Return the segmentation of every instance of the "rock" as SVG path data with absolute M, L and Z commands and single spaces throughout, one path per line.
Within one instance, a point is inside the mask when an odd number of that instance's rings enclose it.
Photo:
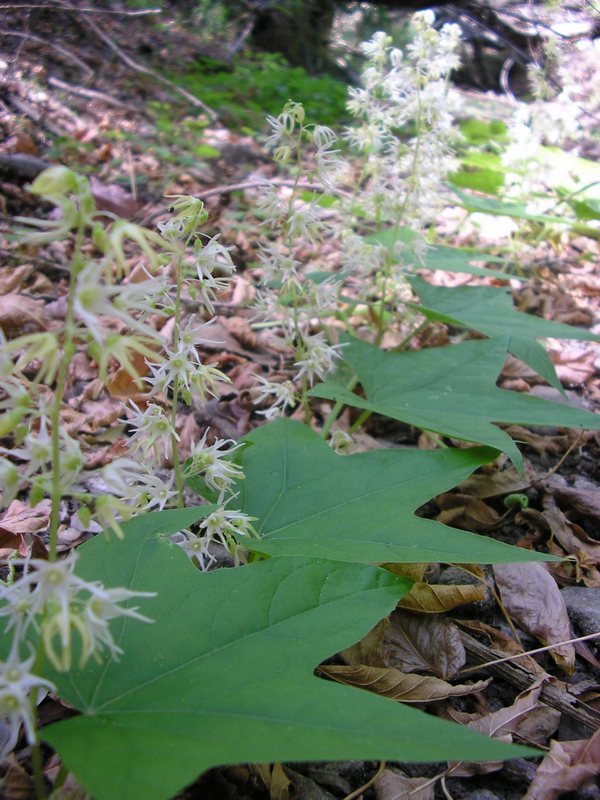
M 586 635 L 600 631 L 600 589 L 584 587 L 567 587 L 561 590 L 561 592 L 566 604 L 569 616 L 573 624 L 577 626 L 582 635 Z

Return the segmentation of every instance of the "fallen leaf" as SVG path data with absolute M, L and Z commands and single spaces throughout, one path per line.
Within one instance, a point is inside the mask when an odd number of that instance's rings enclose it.
M 466 656 L 458 627 L 448 620 L 437 615 L 425 616 L 416 615 L 405 611 L 397 610 L 390 615 L 390 622 L 385 630 L 382 646 L 382 654 L 384 665 L 394 667 L 404 672 L 429 671 L 441 678 L 451 678 L 465 665 Z
M 434 794 L 435 781 L 425 777 L 409 778 L 389 769 L 385 769 L 375 780 L 374 785 L 376 792 L 377 800 L 433 800 Z
M 51 504 L 49 500 L 43 500 L 35 506 L 32 507 L 18 500 L 13 500 L 0 521 L 1 528 L 14 534 L 34 533 L 43 530 L 47 529 L 50 520 Z
M 505 741 L 512 741 L 513 736 L 521 736 L 521 727 L 525 718 L 539 707 L 539 699 L 544 681 L 549 677 L 543 674 L 534 682 L 531 687 L 518 695 L 513 704 L 490 713 L 468 722 L 467 727 L 494 738 L 499 738 Z M 453 776 L 468 776 L 476 774 L 484 774 L 498 770 L 502 767 L 502 762 L 490 762 L 485 764 L 465 763 L 456 767 L 452 772 Z M 560 711 L 557 718 L 555 715 L 556 726 L 560 720 Z
M 482 498 L 495 497 L 501 495 L 520 492 L 529 487 L 531 480 L 529 474 L 530 470 L 526 461 L 525 466 L 525 475 L 521 474 L 513 465 L 503 469 L 496 468 L 491 470 L 484 469 L 466 479 L 459 488 L 463 494 L 470 494 Z
M 484 586 L 471 584 L 457 585 L 430 584 L 421 581 L 414 584 L 410 592 L 402 598 L 399 607 L 412 611 L 426 613 L 440 613 L 451 610 L 461 605 L 473 602 L 482 601 L 486 599 L 486 590 Z
M 484 530 L 493 526 L 500 520 L 500 515 L 492 508 L 485 503 L 479 498 L 464 494 L 448 492 L 435 497 L 435 501 L 442 512 L 435 517 L 439 522 L 463 529 L 474 531 Z
M 4 267 L 0 269 L 0 296 L 10 293 L 21 287 L 22 283 L 32 270 L 31 264 L 26 264 L 16 266 Z
M 589 537 L 583 529 L 578 525 L 569 521 L 557 505 L 552 496 L 546 495 L 543 500 L 543 514 L 550 527 L 552 535 L 560 544 L 568 554 L 577 555 L 581 550 L 588 556 L 592 564 L 600 564 L 600 542 Z
M 90 181 L 93 195 L 98 211 L 108 211 L 122 218 L 132 220 L 139 208 L 139 204 L 133 196 L 127 191 L 117 184 L 103 184 L 92 175 Z
M 0 327 L 8 339 L 29 330 L 46 330 L 47 326 L 45 318 L 44 302 L 15 293 L 0 296 Z
M 600 498 L 597 485 L 586 481 L 584 485 L 576 484 L 573 486 L 568 486 L 562 477 L 555 475 L 544 481 L 543 486 L 544 490 L 550 493 L 560 501 L 566 503 L 573 508 L 582 514 L 594 517 L 600 517 Z
M 551 742 L 549 753 L 543 759 L 529 788 L 524 800 L 554 800 L 562 794 L 576 790 L 586 781 L 600 774 L 600 731 L 596 731 L 589 740 L 581 740 L 561 742 L 555 741 Z
M 504 607 L 509 614 L 523 630 L 538 638 L 545 646 L 571 639 L 571 630 L 565 602 L 555 581 L 542 564 L 536 563 L 494 565 L 495 578 Z M 555 661 L 567 674 L 573 674 L 575 658 L 575 652 L 572 644 L 554 647 L 549 653 Z
M 581 345 L 573 346 L 556 342 L 551 348 L 549 353 L 561 382 L 570 386 L 582 386 L 595 374 L 595 366 L 596 348 Z
M 341 683 L 370 691 L 404 703 L 426 703 L 454 697 L 461 697 L 481 691 L 487 687 L 491 679 L 481 680 L 474 683 L 453 685 L 439 678 L 405 673 L 393 668 L 375 667 L 362 665 L 354 666 L 325 665 L 318 668 L 318 672 Z
M 461 620 L 459 622 L 460 626 L 484 634 L 488 637 L 490 644 L 490 652 L 500 657 L 510 656 L 524 653 L 523 647 L 511 636 L 503 633 L 498 629 L 479 620 Z M 535 675 L 541 676 L 547 674 L 545 670 L 530 656 L 523 656 L 513 662 Z

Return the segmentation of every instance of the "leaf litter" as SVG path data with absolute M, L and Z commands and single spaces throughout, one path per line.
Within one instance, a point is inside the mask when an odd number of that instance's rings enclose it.
M 353 647 L 361 653 L 346 665 L 323 666 L 320 670 L 353 676 L 356 685 L 369 683 L 381 694 L 413 692 L 411 703 L 439 701 L 481 693 L 500 681 L 487 677 L 461 684 L 460 670 L 468 663 L 457 624 L 445 613 L 469 613 L 469 604 L 482 598 L 482 585 L 446 586 L 424 579 L 400 600 L 411 609 L 392 611 L 388 623 Z M 579 581 L 597 587 L 598 541 L 589 522 L 597 518 L 598 473 L 592 462 L 599 452 L 597 439 L 580 443 L 590 456 L 578 463 L 573 457 L 567 461 L 564 477 L 526 478 L 514 469 L 468 476 L 458 492 L 438 493 L 438 509 L 449 514 L 440 521 L 467 531 L 499 529 L 506 510 L 497 499 L 510 492 L 526 490 L 539 510 L 542 534 L 560 556 L 568 555 L 577 565 L 555 573 L 560 586 Z M 540 564 L 496 565 L 496 579 L 505 610 L 525 634 L 550 644 L 570 637 L 573 632 L 555 578 Z M 34 260 L 35 269 L 54 278 L 35 287 L 28 264 L 6 272 L 1 285 L 0 326 L 8 336 L 49 326 L 58 313 L 49 306 L 60 299 L 55 277 L 63 255 L 54 244 L 54 265 Z M 549 800 L 576 789 L 598 773 L 600 739 L 597 734 L 569 742 L 552 740 L 526 795 L 530 800 Z M 505 707 L 469 720 L 468 727 L 527 742 L 545 743 L 553 733 L 548 717 L 556 716 L 555 710 L 539 702 L 541 681 L 509 703 L 510 685 L 496 689 L 492 699 Z M 95 189 L 96 197 L 125 217 L 134 212 L 139 203 L 116 183 L 102 129 L 88 115 L 86 120 L 61 100 L 49 116 L 48 123 L 73 132 L 79 125 L 78 142 L 90 141 L 95 149 L 83 159 L 103 173 Z M 281 353 L 268 336 L 254 336 L 243 314 L 236 315 L 234 307 L 228 309 L 218 332 L 223 343 L 205 349 L 221 360 L 235 356 L 241 369 L 282 364 Z M 107 396 L 82 401 L 75 390 L 77 381 L 86 381 L 86 368 L 72 376 L 73 392 L 69 402 L 83 416 L 72 419 L 71 427 L 92 436 L 114 430 L 116 407 Z M 218 436 L 253 436 L 251 412 L 244 406 L 244 381 L 237 382 L 234 400 L 220 400 L 204 414 Z M 583 386 L 596 401 L 600 395 L 589 349 L 559 348 L 552 345 L 550 350 L 558 377 L 567 384 Z M 31 513 L 13 504 L 0 521 L 3 537 L 18 537 L 21 556 L 35 547 L 47 513 L 42 504 Z M 404 777 L 396 769 L 384 771 L 374 783 L 379 800 L 433 797 L 436 785 L 427 777 Z M 526 475 L 543 470 L 545 456 L 556 462 L 569 446 L 568 437 L 549 427 L 547 433 L 532 434 L 525 452 Z M 547 317 L 569 324 L 590 324 L 591 314 L 556 305 L 556 298 L 546 285 L 525 298 L 525 290 L 516 292 L 518 308 L 540 306 L 548 297 L 555 308 Z M 222 175 L 212 167 L 199 176 L 176 177 L 176 185 L 199 193 L 205 185 L 218 184 Z M 166 175 L 158 160 L 134 152 L 135 169 L 154 182 Z M 489 653 L 509 653 L 512 640 L 497 612 L 489 629 L 497 633 L 496 643 Z M 272 768 L 261 777 L 269 791 L 286 792 L 285 767 Z M 135 388 L 123 374 L 113 374 L 110 383 L 112 397 L 137 397 Z M 567 671 L 577 667 L 576 678 L 589 675 L 570 649 L 558 651 L 558 664 Z M 157 760 L 164 766 L 171 744 L 164 742 L 157 749 Z M 140 210 L 147 217 L 163 208 L 150 196 L 151 202 Z M 226 218 L 228 203 L 214 206 L 214 222 Z M 181 431 L 197 423 L 191 415 L 180 419 Z M 582 275 L 575 286 L 584 289 L 594 277 Z M 98 457 L 99 442 L 91 441 L 89 458 Z M 449 775 L 449 785 L 458 780 L 458 767 Z M 577 484 L 579 468 L 589 485 Z M 512 517 L 508 523 L 523 526 L 525 521 Z M 25 140 L 10 147 L 32 148 Z M 260 152 L 251 141 L 254 156 L 260 162 Z M 236 147 L 241 138 L 231 135 L 230 141 Z M 25 92 L 24 77 L 18 90 Z M 373 426 L 376 441 L 382 438 Z M 466 707 L 472 715 L 475 703 Z M 535 718 L 540 710 L 546 719 Z M 358 628 L 356 619 L 347 624 Z M 348 724 L 357 720 L 348 714 Z M 173 730 L 174 743 L 180 731 Z

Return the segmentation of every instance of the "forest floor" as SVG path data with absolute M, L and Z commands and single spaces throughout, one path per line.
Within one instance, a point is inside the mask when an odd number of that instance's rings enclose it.
M 44 165 L 62 163 L 90 177 L 98 207 L 151 228 L 168 214 L 166 195 L 185 194 L 203 198 L 210 215 L 205 231 L 232 247 L 238 276 L 230 293 L 220 298 L 213 346 L 207 345 L 203 358 L 227 373 L 232 382 L 220 396 L 181 420 L 186 437 L 199 438 L 209 424 L 214 437 L 237 439 L 261 422 L 248 396 L 255 374 L 286 373 L 286 355 L 268 333 L 253 330 L 246 305 L 257 283 L 257 221 L 252 212 L 253 192 L 260 179 L 280 176 L 257 136 L 229 129 L 158 79 L 199 53 L 196 37 L 174 26 L 165 31 L 151 27 L 144 18 L 104 15 L 98 24 L 105 35 L 73 18 L 57 37 L 54 11 L 45 10 L 36 18 L 35 41 L 5 37 L 8 46 L 0 58 L 0 194 L 3 240 L 0 246 L 0 325 L 8 337 L 59 321 L 70 254 L 67 243 L 25 249 L 10 235 L 15 216 L 43 217 L 49 212 L 26 187 Z M 527 462 L 524 476 L 508 465 L 499 473 L 484 475 L 430 503 L 419 512 L 465 530 L 487 533 L 528 547 L 541 542 L 572 558 L 550 568 L 561 592 L 542 601 L 564 604 L 563 621 L 574 637 L 600 632 L 600 440 L 598 434 L 551 429 L 512 429 Z M 455 703 L 454 718 L 505 710 L 517 739 L 547 749 L 551 737 L 561 742 L 554 754 L 567 765 L 582 767 L 570 743 L 594 740 L 586 778 L 560 797 L 599 800 L 600 653 L 594 640 L 577 643 L 574 674 L 566 674 L 548 653 L 471 672 L 470 677 L 494 679 L 463 707 Z M 528 282 L 510 281 L 517 309 L 600 332 L 600 242 L 565 234 L 531 248 L 519 265 Z M 181 794 L 182 798 L 327 800 L 348 797 L 376 773 L 378 763 L 287 764 L 283 769 L 252 765 L 213 769 Z M 525 797 L 538 765 L 522 759 L 478 771 L 473 765 L 451 771 L 428 790 L 410 781 L 405 795 L 380 783 L 363 790 L 363 798 L 435 797 L 510 800 Z M 88 441 L 90 461 L 106 463 L 119 452 L 118 438 L 105 432 L 118 429 L 124 400 L 136 394 L 118 375 L 100 396 L 88 390 L 96 377 L 93 364 L 81 359 L 68 403 L 73 415 L 72 429 Z M 452 616 L 460 625 L 469 666 L 515 653 L 508 627 L 488 592 L 483 600 L 462 605 Z M 600 360 L 597 344 L 553 339 L 548 346 L 569 400 L 597 413 L 600 409 Z M 363 448 L 430 444 L 426 437 L 408 426 L 373 415 L 361 440 Z M 521 363 L 511 359 L 503 373 L 501 386 L 557 400 L 561 396 Z M 43 529 L 44 517 L 14 506 L 0 521 L 3 535 L 21 537 Z M 470 97 L 491 116 L 507 117 L 512 109 L 506 98 Z M 446 343 L 455 332 L 441 324 L 430 327 L 412 347 Z M 398 765 L 408 780 L 438 775 L 446 765 Z M 4 797 L 15 798 L 24 772 L 15 759 L 5 776 Z M 464 576 L 452 567 L 433 565 L 437 584 L 465 584 Z M 528 508 L 507 513 L 501 498 L 512 492 L 528 496 Z M 61 533 L 64 550 L 91 534 L 65 524 Z M 474 245 L 476 231 L 467 221 L 448 243 Z M 520 639 L 525 650 L 541 646 L 539 640 L 523 631 Z M 492 222 L 483 233 L 485 247 L 493 248 L 496 230 Z M 326 243 L 317 255 L 324 263 L 336 263 Z M 438 223 L 441 236 L 453 226 L 452 213 Z M 448 716 L 448 708 L 442 700 L 427 709 Z M 445 276 L 446 285 L 459 285 L 466 276 Z M 135 65 L 152 63 L 153 74 L 143 74 Z M 48 719 L 61 713 L 57 704 L 46 712 Z M 34 796 L 26 783 L 18 797 Z M 538 798 L 559 796 L 547 788 Z

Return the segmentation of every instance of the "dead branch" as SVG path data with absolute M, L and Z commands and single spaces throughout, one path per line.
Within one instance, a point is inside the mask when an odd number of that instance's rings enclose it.
M 60 2 L 60 9 L 67 8 L 78 13 L 87 26 L 109 47 L 122 62 L 135 72 L 146 75 L 184 97 L 191 104 L 199 108 L 214 122 L 218 122 L 218 117 L 215 111 L 209 107 L 198 98 L 183 88 L 178 86 L 163 76 L 146 66 L 137 62 L 125 53 L 98 25 L 88 14 L 66 2 Z
M 20 38 L 26 41 L 31 41 L 54 50 L 63 56 L 67 60 L 78 66 L 80 69 L 86 73 L 87 78 L 92 78 L 95 72 L 84 62 L 77 56 L 62 46 L 30 33 L 22 31 L 11 31 L 0 27 L 0 35 L 10 37 L 15 37 Z
M 540 700 L 549 706 L 558 710 L 592 732 L 600 729 L 600 713 L 568 692 L 549 683 L 544 683 L 540 697 Z M 496 675 L 522 691 L 530 687 L 537 677 L 519 665 L 505 662 L 481 667 L 486 671 Z M 485 664 L 497 657 L 496 653 L 473 637 L 461 630 L 461 637 L 466 650 L 473 661 Z
M 65 8 L 52 3 L 44 4 L 32 4 L 28 3 L 16 4 L 10 3 L 8 4 L 0 4 L 0 11 L 4 10 L 25 9 L 42 9 L 67 11 L 75 13 L 79 11 L 122 16 L 140 16 L 161 14 L 162 10 L 158 8 L 131 10 L 121 10 L 105 9 L 90 7 L 85 7 L 80 9 L 72 8 Z
M 96 100 L 105 104 L 137 112 L 138 110 L 118 99 L 97 90 L 87 89 L 88 88 L 73 85 L 54 77 L 50 76 L 47 80 L 48 84 L 64 91 L 91 99 Z

